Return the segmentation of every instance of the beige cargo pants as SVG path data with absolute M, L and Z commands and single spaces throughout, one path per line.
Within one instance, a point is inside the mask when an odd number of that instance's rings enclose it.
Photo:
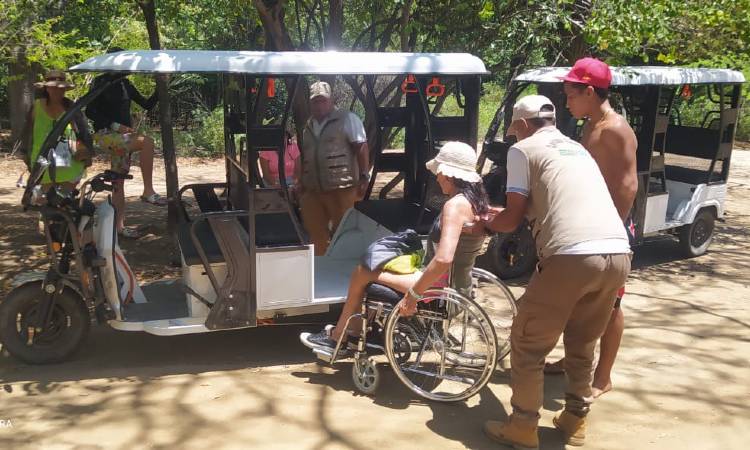
M 303 224 L 314 246 L 315 256 L 325 255 L 332 234 L 336 231 L 343 216 L 349 208 L 353 207 L 355 202 L 360 200 L 356 186 L 320 192 L 312 191 L 305 191 L 300 199 L 301 213 Z
M 585 415 L 592 400 L 591 386 L 595 345 L 605 329 L 611 314 L 618 290 L 623 286 L 630 270 L 630 254 L 608 254 L 604 255 L 556 255 L 544 259 L 533 274 L 526 291 L 519 301 L 519 310 L 511 328 L 511 379 L 513 412 L 525 419 L 538 420 L 538 412 L 543 403 L 543 368 L 546 357 L 555 346 L 562 333 L 565 350 L 565 369 L 568 380 L 565 409 L 579 416 Z

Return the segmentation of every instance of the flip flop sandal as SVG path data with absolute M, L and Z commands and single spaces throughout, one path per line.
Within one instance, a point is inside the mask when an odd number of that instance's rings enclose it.
M 144 236 L 144 233 L 139 229 L 137 228 L 127 227 L 117 233 L 119 234 L 118 235 L 124 238 L 131 239 L 138 239 Z
M 148 203 L 157 206 L 165 206 L 168 204 L 168 200 L 164 197 L 160 196 L 157 192 L 148 196 L 141 196 L 140 198 L 142 202 Z

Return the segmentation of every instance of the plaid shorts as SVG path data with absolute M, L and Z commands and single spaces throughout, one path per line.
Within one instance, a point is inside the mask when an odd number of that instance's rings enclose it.
M 106 130 L 101 130 L 94 133 L 93 138 L 95 144 L 102 151 L 109 154 L 111 158 L 111 170 L 118 173 L 127 174 L 130 168 L 131 156 L 130 143 L 137 133 L 126 133 L 122 134 Z

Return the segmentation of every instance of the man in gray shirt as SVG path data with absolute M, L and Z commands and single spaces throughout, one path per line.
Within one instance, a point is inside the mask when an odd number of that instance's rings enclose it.
M 304 128 L 301 152 L 301 164 L 297 165 L 298 174 L 297 179 L 301 180 L 301 185 L 299 190 L 302 220 L 315 248 L 315 255 L 325 255 L 331 235 L 337 228 L 346 211 L 353 206 L 356 201 L 362 198 L 369 182 L 368 146 L 364 127 L 361 120 L 354 114 L 348 111 L 336 109 L 331 96 L 331 86 L 325 82 L 317 82 L 311 85 L 310 101 L 311 117 Z

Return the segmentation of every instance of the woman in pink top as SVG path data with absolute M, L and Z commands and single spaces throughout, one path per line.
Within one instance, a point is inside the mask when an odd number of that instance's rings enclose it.
M 278 155 L 276 151 L 259 151 L 259 158 L 263 179 L 268 186 L 278 187 L 280 185 L 279 176 Z M 297 185 L 298 181 L 295 176 L 296 167 L 299 162 L 300 151 L 296 142 L 289 133 L 287 136 L 287 145 L 286 143 L 284 162 L 285 178 L 288 186 L 291 187 Z

